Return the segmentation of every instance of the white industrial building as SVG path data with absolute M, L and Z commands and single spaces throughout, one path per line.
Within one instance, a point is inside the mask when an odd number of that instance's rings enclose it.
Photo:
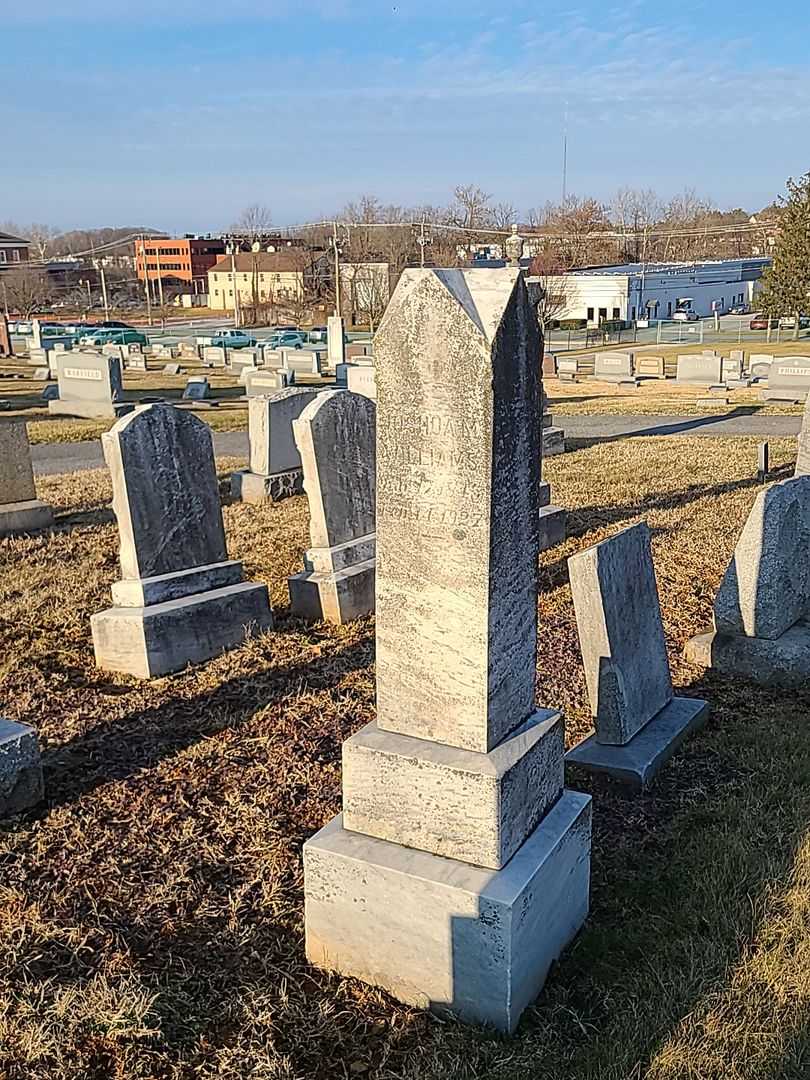
M 621 264 L 576 270 L 560 277 L 560 300 L 554 316 L 560 320 L 585 320 L 589 326 L 599 326 L 604 320 L 619 320 L 630 322 L 646 318 L 654 320 L 671 318 L 675 310 L 692 310 L 702 317 L 725 312 L 738 305 L 753 305 L 763 271 L 772 261 L 767 258 L 680 263 Z

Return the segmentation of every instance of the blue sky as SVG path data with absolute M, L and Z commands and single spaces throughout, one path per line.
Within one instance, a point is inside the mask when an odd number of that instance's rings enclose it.
M 722 207 L 758 208 L 783 190 L 785 177 L 810 170 L 810 66 L 807 59 L 810 7 L 805 0 L 775 0 L 765 8 L 752 0 L 684 0 L 669 4 L 511 0 L 495 3 L 472 0 L 107 0 L 41 0 L 28 6 L 0 0 L 0 129 L 6 139 L 0 176 L 0 220 L 43 221 L 67 227 L 139 224 L 184 231 L 224 228 L 253 201 L 268 205 L 280 226 L 329 215 L 364 192 L 393 203 L 448 203 L 454 184 L 473 182 L 522 210 L 559 197 L 563 116 L 567 100 L 570 119 L 569 190 L 607 200 L 619 186 L 654 187 L 664 196 L 692 186 Z

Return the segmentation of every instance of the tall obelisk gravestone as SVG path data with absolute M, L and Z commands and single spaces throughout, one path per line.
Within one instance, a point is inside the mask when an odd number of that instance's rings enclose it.
M 405 1001 L 511 1031 L 544 982 L 551 963 L 578 931 L 588 911 L 591 798 L 563 788 L 563 722 L 561 714 L 535 705 L 540 457 L 538 326 L 518 269 L 499 270 L 406 270 L 375 338 L 378 383 L 377 446 L 377 719 L 344 744 L 344 812 L 304 846 L 307 953 L 314 964 L 379 985 Z

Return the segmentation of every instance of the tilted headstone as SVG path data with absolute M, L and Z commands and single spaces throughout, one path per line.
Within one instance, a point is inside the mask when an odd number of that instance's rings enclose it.
M 165 364 L 163 368 L 163 373 L 167 375 L 176 376 L 181 374 L 182 368 L 180 364 L 174 362 Z
M 52 414 L 94 418 L 114 418 L 131 410 L 132 406 L 122 402 L 123 390 L 120 358 L 91 352 L 78 351 L 56 356 L 56 373 L 59 390 L 59 400 L 49 401 L 49 410 Z
M 691 731 L 705 722 L 709 708 L 704 700 L 674 697 L 651 551 L 650 532 L 646 523 L 635 524 L 567 560 L 587 686 L 596 733 L 569 752 L 566 759 L 590 771 L 605 773 L 640 790 L 649 785 L 659 770 Z
M 722 380 L 722 358 L 714 354 L 685 354 L 677 356 L 677 382 L 694 385 L 705 386 L 720 384 Z
M 347 389 L 354 393 L 360 394 L 376 402 L 376 369 L 371 366 L 360 366 L 353 364 L 347 366 Z
M 334 369 L 336 365 L 346 362 L 345 330 L 343 317 L 337 316 L 330 316 L 327 321 L 327 345 L 329 366 Z
M 248 405 L 249 435 L 249 468 L 231 475 L 231 492 L 234 499 L 249 503 L 275 502 L 303 492 L 303 477 L 301 459 L 293 434 L 293 423 L 316 396 L 318 390 L 306 388 L 292 388 L 271 392 L 271 396 L 251 396 Z
M 775 359 L 770 366 L 768 377 L 768 386 L 761 391 L 762 401 L 782 401 L 792 403 L 806 403 L 810 389 L 810 356 L 786 356 Z
M 31 378 L 36 381 L 49 381 L 53 379 L 53 376 L 49 367 L 36 368 Z
M 40 802 L 44 794 L 43 776 L 39 746 L 35 730 L 28 725 L 0 718 L 0 819 L 26 811 Z
M 374 611 L 375 546 L 375 404 L 365 397 L 334 389 L 317 395 L 291 424 L 303 471 L 303 485 L 309 501 L 311 548 L 304 553 L 305 571 L 288 579 L 292 612 L 302 618 L 344 623 Z
M 0 419 L 0 536 L 28 533 L 51 526 L 54 522 L 51 507 L 37 499 L 26 423 L 22 418 Z
M 595 354 L 594 367 L 594 378 L 598 380 L 616 382 L 634 379 L 633 353 L 610 352 L 599 352 Z
M 655 356 L 641 353 L 637 355 L 635 361 L 636 375 L 640 377 L 662 379 L 666 379 L 665 360 L 663 356 Z
M 202 376 L 193 376 L 188 379 L 182 396 L 184 400 L 205 400 L 210 398 L 210 385 L 208 379 Z
M 405 270 L 375 337 L 378 384 L 377 597 L 377 719 L 343 745 L 343 813 L 304 846 L 307 955 L 313 963 L 384 987 L 403 1000 L 510 1032 L 537 994 L 554 959 L 577 932 L 589 909 L 590 798 L 563 788 L 563 722 L 560 712 L 535 708 L 540 433 L 539 336 L 537 319 L 519 269 Z
M 806 554 L 810 548 L 810 476 L 800 475 L 770 486 L 758 494 L 715 599 L 713 631 L 693 638 L 687 645 L 687 657 L 695 662 L 768 685 L 804 686 L 810 677 L 810 562 Z
M 273 625 L 266 586 L 243 582 L 242 563 L 228 560 L 210 428 L 191 413 L 157 403 L 142 407 L 118 422 L 101 440 L 113 483 L 113 507 L 119 526 L 121 578 L 112 588 L 114 607 L 91 617 L 96 662 L 100 668 L 147 678 L 159 677 L 206 660 L 241 643 L 251 628 L 263 629 Z

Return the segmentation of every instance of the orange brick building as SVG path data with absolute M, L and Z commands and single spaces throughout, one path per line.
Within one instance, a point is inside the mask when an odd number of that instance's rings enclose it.
M 147 238 L 135 241 L 136 269 L 139 280 L 145 281 L 147 274 L 150 281 L 157 281 L 158 278 L 186 283 L 192 292 L 207 292 L 208 272 L 225 252 L 224 240 L 201 237 L 185 237 L 180 238 Z

